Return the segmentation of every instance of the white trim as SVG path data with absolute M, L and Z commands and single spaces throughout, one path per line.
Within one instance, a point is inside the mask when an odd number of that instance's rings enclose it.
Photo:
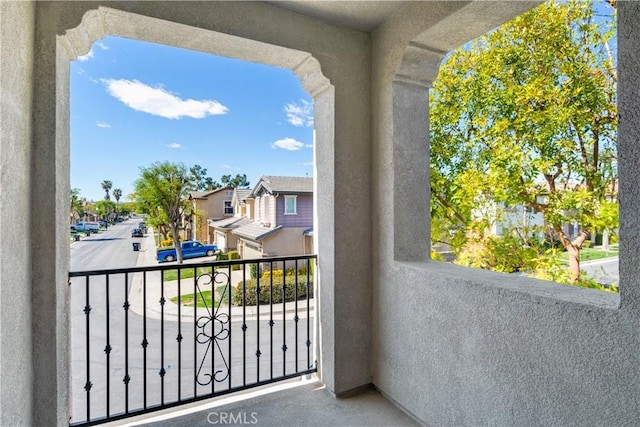
M 297 196 L 295 195 L 284 195 L 284 210 L 283 214 L 286 215 L 297 215 Z M 294 200 L 294 204 L 293 209 L 294 207 L 294 212 L 287 212 L 287 201 L 288 199 L 292 199 Z

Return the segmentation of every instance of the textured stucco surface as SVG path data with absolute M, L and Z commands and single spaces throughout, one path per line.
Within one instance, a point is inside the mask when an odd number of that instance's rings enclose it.
M 0 425 L 66 425 L 68 418 L 68 248 L 69 136 L 68 61 L 88 52 L 92 43 L 108 33 L 280 66 L 292 69 L 315 100 L 315 243 L 319 258 L 319 358 L 321 378 L 331 393 L 341 394 L 373 382 L 378 389 L 425 424 L 436 425 L 605 425 L 636 424 L 640 416 L 640 288 L 636 282 L 640 274 L 640 210 L 639 87 L 640 3 L 620 2 L 619 50 L 621 245 L 621 296 L 612 296 L 592 291 L 428 262 L 428 183 L 426 90 L 437 73 L 440 60 L 447 51 L 534 6 L 529 2 L 402 2 L 387 20 L 368 33 L 326 23 L 272 5 L 250 2 L 1 2 L 1 64 L 0 253 L 1 352 Z M 24 236 L 52 236 L 24 245 Z
M 68 364 L 68 292 L 67 287 L 68 251 L 66 217 L 69 182 L 69 152 L 68 61 L 89 51 L 92 43 L 108 34 L 139 39 L 270 64 L 292 69 L 316 101 L 316 117 L 321 123 L 316 128 L 319 199 L 325 202 L 317 208 L 319 244 L 325 254 L 317 272 L 327 284 L 319 299 L 331 310 L 322 318 L 320 347 L 327 356 L 321 376 L 330 391 L 338 394 L 371 382 L 370 333 L 371 305 L 363 304 L 354 309 L 350 301 L 371 299 L 370 258 L 368 251 L 355 251 L 343 242 L 361 242 L 365 248 L 370 246 L 370 222 L 361 220 L 368 215 L 370 203 L 369 121 L 370 75 L 370 38 L 368 34 L 342 27 L 335 27 L 271 5 L 248 2 L 38 2 L 36 6 L 34 101 L 32 159 L 30 200 L 39 207 L 33 221 L 34 234 L 50 233 L 54 223 L 56 238 L 31 246 L 31 254 L 40 261 L 33 264 L 35 302 L 40 307 L 33 324 L 38 336 L 34 340 L 34 354 L 42 355 L 34 367 L 36 422 L 45 425 L 63 423 L 67 402 Z M 341 120 L 334 120 L 334 109 L 340 112 Z
M 423 156 L 426 148 L 414 139 L 423 123 L 413 125 L 394 116 L 415 107 L 424 109 L 424 102 L 418 95 L 397 97 L 399 91 L 408 91 L 412 82 L 415 91 L 425 91 L 437 69 L 437 56 L 483 32 L 481 24 L 490 25 L 528 7 L 525 3 L 505 2 L 502 6 L 491 3 L 441 6 L 457 9 L 453 15 L 426 25 L 422 18 L 422 5 L 411 6 L 373 33 L 374 105 L 373 201 L 374 221 L 374 261 L 375 271 L 373 314 L 374 346 L 374 383 L 380 390 L 427 425 L 633 425 L 640 419 L 640 353 L 640 320 L 638 316 L 638 288 L 640 245 L 638 220 L 640 153 L 637 147 L 639 103 L 637 46 L 640 41 L 639 4 L 621 1 L 619 26 L 620 124 L 619 134 L 621 185 L 621 293 L 619 297 L 595 291 L 419 260 L 411 251 L 424 251 L 420 241 L 413 241 L 408 234 L 426 235 L 429 226 L 427 212 L 419 218 L 397 206 L 397 200 L 427 199 L 428 187 L 421 178 L 398 170 L 405 166 L 414 167 L 413 156 Z M 394 248 L 387 244 L 391 241 L 402 245 Z M 394 224 L 394 229 L 384 228 L 382 224 Z
M 31 209 L 29 199 L 31 176 L 23 172 L 30 169 L 31 115 L 32 111 L 31 94 L 33 87 L 33 52 L 35 13 L 35 5 L 27 2 L 1 2 L 0 10 L 0 100 L 0 242 L 0 328 L 0 426 L 32 425 L 30 405 L 33 385 L 31 315 L 31 259 L 29 246 Z

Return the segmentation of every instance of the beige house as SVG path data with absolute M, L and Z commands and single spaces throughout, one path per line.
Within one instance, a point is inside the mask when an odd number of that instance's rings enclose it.
M 233 217 L 215 220 L 216 219 L 207 219 L 209 230 L 208 234 L 212 239 L 210 243 L 216 244 L 221 251 L 226 252 L 232 250 L 236 250 L 238 245 L 238 237 L 231 232 L 236 228 L 248 224 L 253 216 L 253 200 L 250 196 L 252 191 L 251 189 L 233 189 L 232 204 L 234 215 Z
M 210 234 L 209 225 L 209 221 L 215 221 L 234 217 L 234 210 L 232 200 L 234 189 L 230 185 L 222 188 L 214 190 L 201 192 L 191 192 L 188 197 L 192 204 L 194 215 L 191 216 L 190 223 L 186 227 L 192 231 L 189 237 L 192 240 L 198 240 L 204 243 L 210 244 L 214 242 L 214 237 Z

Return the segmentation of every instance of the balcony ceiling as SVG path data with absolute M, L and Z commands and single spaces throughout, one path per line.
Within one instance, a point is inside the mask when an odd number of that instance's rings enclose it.
M 397 1 L 328 1 L 268 1 L 267 3 L 302 14 L 315 17 L 328 23 L 340 25 L 368 32 L 374 29 L 399 9 L 411 2 Z

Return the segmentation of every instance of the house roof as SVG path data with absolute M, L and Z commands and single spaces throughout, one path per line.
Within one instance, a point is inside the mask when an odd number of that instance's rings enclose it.
M 205 199 L 209 197 L 211 195 L 218 192 L 226 190 L 233 189 L 234 188 L 230 186 L 226 186 L 218 189 L 205 191 L 193 191 L 189 193 L 189 198 L 192 199 Z
M 236 188 L 235 190 L 237 199 L 239 200 L 243 200 L 247 198 L 251 195 L 252 189 L 240 189 Z
M 278 226 L 274 228 L 270 228 L 262 226 L 259 222 L 254 221 L 242 226 L 237 228 L 232 231 L 232 233 L 241 237 L 252 240 L 257 241 L 261 240 L 279 231 L 283 228 L 282 225 Z
M 313 178 L 307 177 L 277 176 L 265 176 L 267 175 L 261 177 L 258 183 L 251 192 L 251 196 L 256 196 L 263 189 L 272 194 L 276 193 L 283 194 L 313 194 Z
M 247 224 L 251 221 L 247 217 L 243 216 L 244 217 L 233 217 L 220 220 L 214 220 L 208 219 L 209 226 L 216 228 L 220 228 L 231 229 L 239 227 Z

